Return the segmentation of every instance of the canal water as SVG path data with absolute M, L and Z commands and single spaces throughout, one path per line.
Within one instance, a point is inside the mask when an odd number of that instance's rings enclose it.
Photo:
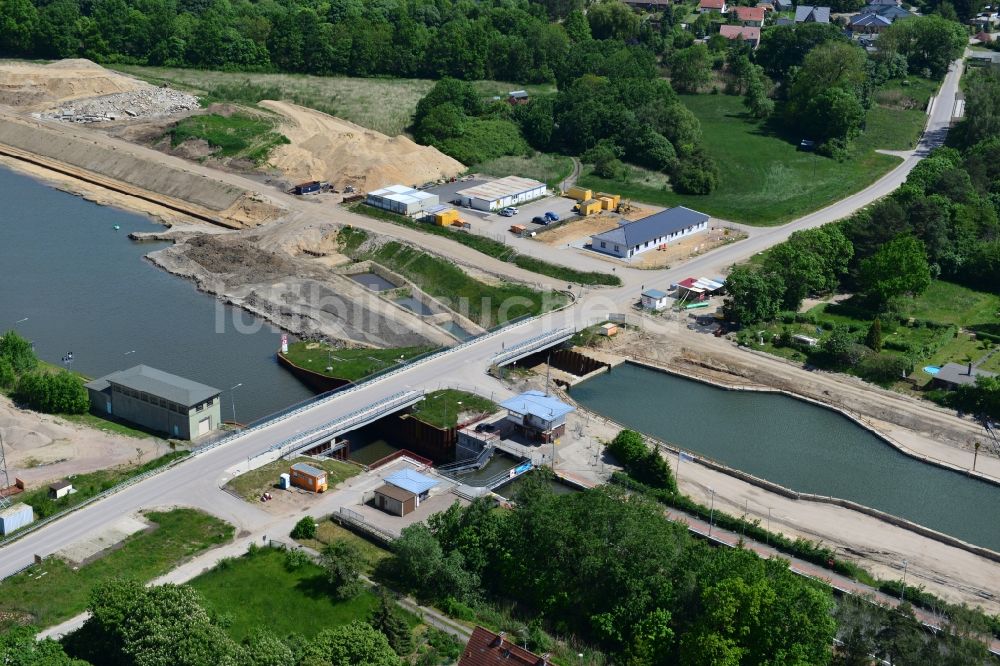
M 235 308 L 225 307 L 214 298 L 196 291 L 192 283 L 160 270 L 142 257 L 167 243 L 137 243 L 128 239 L 129 231 L 161 231 L 163 227 L 141 216 L 98 205 L 44 185 L 32 179 L 0 168 L 0 332 L 13 328 L 33 342 L 41 359 L 58 364 L 66 353 L 73 351 L 71 369 L 93 378 L 142 363 L 222 389 L 222 418 L 232 419 L 234 399 L 237 420 L 246 423 L 314 395 L 274 361 L 280 342 L 279 332 Z M 242 383 L 234 392 L 227 389 Z
M 583 407 L 663 440 L 795 490 L 847 499 L 909 520 L 966 541 L 1000 552 L 1000 487 L 908 457 L 853 422 L 832 411 L 782 395 L 729 391 L 626 363 L 573 388 L 570 393 Z

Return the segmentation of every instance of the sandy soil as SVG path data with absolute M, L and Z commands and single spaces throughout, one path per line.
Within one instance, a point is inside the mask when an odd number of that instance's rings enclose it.
M 46 109 L 71 100 L 132 91 L 151 86 L 146 83 L 119 73 L 108 70 L 88 60 L 81 59 L 59 61 L 45 65 L 22 62 L 0 62 L 0 103 L 29 111 Z
M 591 235 L 611 230 L 618 226 L 618 216 L 603 213 L 596 215 L 581 218 L 555 228 L 550 231 L 543 231 L 536 236 L 537 240 L 550 246 L 560 246 L 584 238 L 589 238 Z
M 140 456 L 142 463 L 169 452 L 166 441 L 154 438 L 132 438 L 74 424 L 57 417 L 19 409 L 8 398 L 0 396 L 0 431 L 3 435 L 10 481 L 13 485 L 15 477 L 22 479 L 29 489 L 75 474 L 90 472 L 130 462 L 135 463 Z
M 291 141 L 290 145 L 281 146 L 272 153 L 269 163 L 280 171 L 291 181 L 326 180 L 339 190 L 350 184 L 362 192 L 395 183 L 413 185 L 461 174 L 465 169 L 462 164 L 431 147 L 421 146 L 404 136 L 390 137 L 332 116 L 287 102 L 263 101 L 261 105 L 284 116 L 279 131 Z
M 664 250 L 655 250 L 644 252 L 631 260 L 630 265 L 636 268 L 646 269 L 663 268 L 699 255 L 726 244 L 732 243 L 747 236 L 742 233 L 720 228 L 713 228 L 707 233 L 694 235 L 669 243 Z

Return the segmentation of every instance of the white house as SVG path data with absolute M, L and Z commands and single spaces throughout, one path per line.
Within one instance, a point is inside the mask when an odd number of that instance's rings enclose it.
M 709 215 L 680 206 L 635 221 L 621 224 L 618 228 L 598 234 L 592 235 L 591 249 L 621 258 L 628 258 L 695 233 L 707 231 Z
M 663 291 L 655 289 L 647 289 L 641 293 L 641 303 L 643 308 L 656 311 L 661 310 L 667 307 L 668 295 Z

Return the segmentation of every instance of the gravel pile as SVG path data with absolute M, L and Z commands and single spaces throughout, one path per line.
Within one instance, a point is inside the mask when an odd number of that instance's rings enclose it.
M 132 91 L 76 100 L 64 106 L 41 113 L 41 117 L 70 122 L 88 123 L 133 118 L 141 118 L 165 116 L 179 112 L 198 108 L 198 98 L 192 95 L 165 87 L 149 87 Z

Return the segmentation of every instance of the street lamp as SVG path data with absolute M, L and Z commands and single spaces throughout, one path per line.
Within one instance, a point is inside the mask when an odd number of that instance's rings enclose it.
M 902 560 L 903 567 L 902 586 L 900 596 L 900 600 L 903 601 L 905 596 L 905 581 L 907 569 L 907 565 L 908 563 L 906 559 Z
M 771 514 L 772 508 L 770 507 L 768 508 L 767 531 L 766 540 L 766 544 L 769 545 Z
M 711 495 L 710 521 L 709 537 L 711 536 L 714 525 L 714 504 L 715 492 L 714 488 L 709 488 Z
M 242 383 L 238 383 L 238 384 L 230 388 L 233 417 L 233 424 L 237 423 L 236 419 L 235 400 L 235 390 L 243 385 Z

